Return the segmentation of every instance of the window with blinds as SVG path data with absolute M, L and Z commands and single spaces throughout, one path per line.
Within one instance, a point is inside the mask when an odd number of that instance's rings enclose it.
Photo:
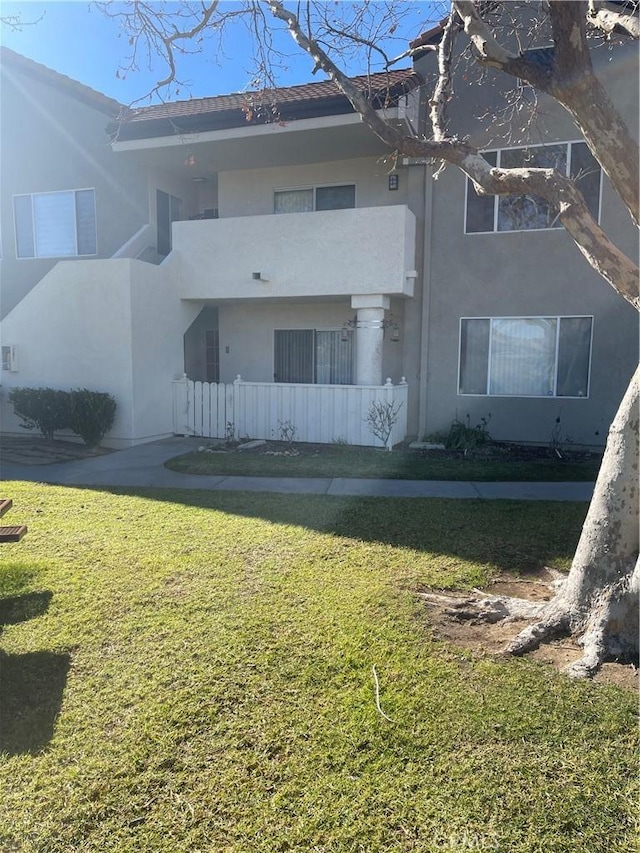
M 355 184 L 346 184 L 333 186 L 321 186 L 295 189 L 279 190 L 274 193 L 274 210 L 275 214 L 286 213 L 294 213 L 355 208 L 356 204 L 355 191 Z
M 301 330 L 274 330 L 274 382 L 313 384 L 352 384 L 354 355 L 353 334 L 351 330 L 344 336 L 348 339 L 343 341 L 343 333 L 339 330 L 325 330 L 305 329 Z
M 553 397 L 572 397 L 583 398 L 588 397 L 593 317 L 502 317 L 462 319 L 460 329 L 460 346 L 458 394 L 466 395 Z
M 97 255 L 97 238 L 95 200 L 95 191 L 90 189 L 64 191 L 13 196 L 16 243 L 16 254 L 18 258 L 45 258 Z

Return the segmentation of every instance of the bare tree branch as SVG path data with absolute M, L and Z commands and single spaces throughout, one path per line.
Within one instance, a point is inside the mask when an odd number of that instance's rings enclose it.
M 428 140 L 405 135 L 385 121 L 373 107 L 371 102 L 337 66 L 317 43 L 303 32 L 296 15 L 284 8 L 280 0 L 264 0 L 275 17 L 285 22 L 293 38 L 332 79 L 377 136 L 392 149 L 409 157 L 443 159 L 457 166 L 470 178 L 481 193 L 498 195 L 535 193 L 559 209 L 559 218 L 586 259 L 620 295 L 636 307 L 640 307 L 638 292 L 639 268 L 615 246 L 591 215 L 582 195 L 570 178 L 553 169 L 499 169 L 492 167 L 472 145 L 455 138 Z
M 445 138 L 447 125 L 446 112 L 448 102 L 452 94 L 452 86 L 451 67 L 453 48 L 458 25 L 456 12 L 453 8 L 444 27 L 438 48 L 438 79 L 430 105 L 430 114 L 434 139 L 439 141 Z
M 618 5 L 598 0 L 589 0 L 588 21 L 592 26 L 609 35 L 616 33 L 624 33 L 636 39 L 640 38 L 640 20 L 638 16 L 638 6 L 636 2 L 633 14 L 622 11 Z

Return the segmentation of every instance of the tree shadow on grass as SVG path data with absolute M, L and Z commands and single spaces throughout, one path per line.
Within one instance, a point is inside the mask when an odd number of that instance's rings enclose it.
M 59 714 L 71 661 L 69 653 L 39 651 L 22 654 L 8 654 L 0 649 L 0 752 L 10 755 L 25 753 L 36 753 L 44 748 L 52 737 L 56 720 Z M 0 632 L 4 626 L 18 624 L 46 613 L 53 595 L 49 590 L 25 593 L 0 599 Z
M 36 753 L 43 749 L 52 738 L 56 721 L 59 714 L 71 661 L 70 654 L 45 651 L 14 655 L 0 651 L 0 683 L 1 687 L 0 712 L 0 751 L 10 755 L 25 753 Z
M 458 558 L 495 566 L 502 571 L 532 571 L 549 564 L 559 557 L 569 558 L 576 546 L 587 509 L 586 503 L 493 500 L 360 497 L 339 497 L 320 495 L 136 488 L 78 487 L 166 502 L 202 509 L 210 509 L 239 516 L 306 528 L 331 535 Z

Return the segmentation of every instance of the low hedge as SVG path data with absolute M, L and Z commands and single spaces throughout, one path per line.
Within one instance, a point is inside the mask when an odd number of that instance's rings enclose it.
M 22 420 L 21 427 L 31 430 L 38 428 L 43 436 L 51 440 L 57 430 L 69 429 L 81 437 L 88 446 L 97 446 L 114 424 L 117 403 L 111 394 L 83 389 L 68 391 L 46 388 L 15 388 L 10 391 L 8 399 L 13 406 L 15 414 Z

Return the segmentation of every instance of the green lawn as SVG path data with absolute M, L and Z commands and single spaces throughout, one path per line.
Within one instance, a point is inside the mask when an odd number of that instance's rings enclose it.
M 396 450 L 392 452 L 370 448 L 326 445 L 320 452 L 303 451 L 298 455 L 269 455 L 257 452 L 197 452 L 176 457 L 166 463 L 168 468 L 184 473 L 222 475 L 316 477 L 388 478 L 420 480 L 493 481 L 594 481 L 600 464 L 599 458 L 593 457 L 583 461 L 562 461 L 553 458 L 525 461 L 506 458 L 487 458 L 473 453 L 465 456 L 461 453 L 455 458 L 445 458 L 437 454 L 428 454 L 407 450 Z
M 4 492 L 15 500 L 11 523 L 28 523 L 30 532 L 20 544 L 3 546 L 0 557 L 2 699 L 0 781 L 0 850 L 24 853 L 311 853 L 380 853 L 484 850 L 508 853 L 629 853 L 636 848 L 636 697 L 615 688 L 571 682 L 531 660 L 491 661 L 434 639 L 414 590 L 425 585 L 479 585 L 492 575 L 548 564 L 567 568 L 586 507 L 581 504 L 363 499 L 150 490 L 106 491 L 9 482 Z M 392 724 L 376 711 L 372 668 L 379 676 L 381 705 Z

